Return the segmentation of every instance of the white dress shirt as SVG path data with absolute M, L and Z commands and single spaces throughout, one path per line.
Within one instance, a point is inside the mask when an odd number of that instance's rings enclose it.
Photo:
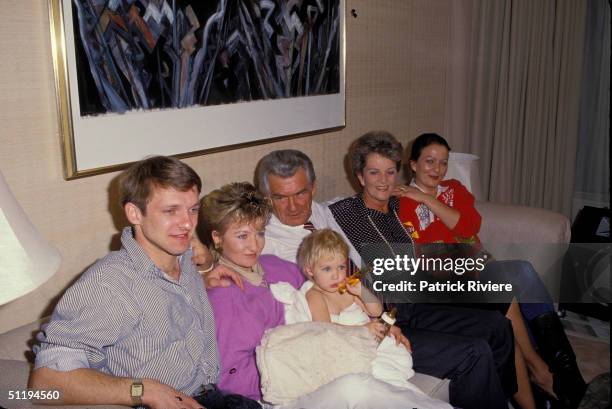
M 288 261 L 296 263 L 297 254 L 298 248 L 304 238 L 311 233 L 304 225 L 292 226 L 285 225 L 273 214 L 266 228 L 265 236 L 266 242 L 262 254 L 272 254 Z M 349 247 L 349 256 L 356 266 L 361 266 L 361 258 L 358 253 L 344 234 L 342 230 L 335 220 L 328 207 L 329 203 L 323 204 L 313 201 L 311 208 L 311 216 L 308 221 L 312 223 L 316 229 L 330 228 L 340 234 Z

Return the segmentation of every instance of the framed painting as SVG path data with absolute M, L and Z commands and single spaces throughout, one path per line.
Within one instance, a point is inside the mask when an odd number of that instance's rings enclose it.
M 50 0 L 52 46 L 65 174 L 67 179 L 109 171 L 154 154 L 185 156 L 257 143 L 274 138 L 338 128 L 345 125 L 345 5 L 343 0 Z

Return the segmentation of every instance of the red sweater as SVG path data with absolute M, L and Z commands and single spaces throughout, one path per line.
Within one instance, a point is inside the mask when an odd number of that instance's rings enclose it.
M 429 208 L 425 205 L 405 197 L 400 198 L 399 216 L 401 221 L 411 234 L 413 239 L 417 243 L 434 243 L 438 242 L 451 243 L 479 243 L 478 233 L 481 225 L 481 217 L 474 206 L 474 196 L 458 181 L 454 179 L 441 181 L 437 200 L 460 212 L 460 217 L 456 226 L 451 230 L 435 215 L 431 218 Z

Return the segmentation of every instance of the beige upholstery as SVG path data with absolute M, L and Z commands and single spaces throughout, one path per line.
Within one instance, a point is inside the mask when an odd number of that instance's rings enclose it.
M 46 323 L 49 319 L 42 319 L 11 330 L 0 335 L 0 359 L 8 359 L 32 362 L 34 357 L 32 351 L 32 347 L 35 342 L 35 337 L 42 324 Z
M 35 408 L 62 409 L 86 409 L 90 408 L 111 409 L 124 409 L 128 407 L 124 406 L 104 405 L 96 406 L 89 405 L 87 406 L 63 406 L 33 405 L 30 401 L 18 400 L 8 400 L 8 391 L 22 391 L 27 390 L 27 381 L 30 369 L 30 363 L 23 361 L 0 359 L 0 374 L 2 374 L 0 385 L 0 407 L 15 409 Z
M 480 234 L 481 240 L 485 242 L 514 243 L 569 243 L 571 232 L 569 220 L 562 214 L 543 209 L 523 206 L 507 205 L 491 202 L 476 202 L 476 207 L 482 218 L 482 224 Z
M 34 405 L 30 401 L 14 400 L 9 400 L 8 391 L 26 391 L 29 374 L 33 363 L 34 356 L 31 350 L 35 340 L 35 335 L 39 330 L 41 325 L 49 320 L 45 318 L 17 328 L 0 335 L 0 407 L 13 409 L 30 408 L 71 409 L 84 409 L 93 407 L 103 409 L 113 409 L 128 408 L 124 406 L 112 406 L 107 405 L 101 406 L 64 406 Z
M 490 202 L 476 202 L 476 207 L 482 217 L 482 224 L 479 236 L 485 247 L 495 258 L 502 260 L 526 260 L 532 263 L 549 290 L 554 299 L 558 299 L 561 277 L 561 269 L 562 261 L 570 240 L 571 231 L 569 219 L 562 214 L 543 209 L 522 206 L 506 205 Z

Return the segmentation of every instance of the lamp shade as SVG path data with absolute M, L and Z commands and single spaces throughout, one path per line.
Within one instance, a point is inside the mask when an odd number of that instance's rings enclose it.
M 61 260 L 59 252 L 46 241 L 31 223 L 14 196 L 1 173 L 0 174 L 0 305 L 7 303 L 33 290 L 45 282 L 58 270 Z
M 458 180 L 471 192 L 478 201 L 484 200 L 484 198 L 479 171 L 479 157 L 472 154 L 453 152 L 449 152 L 448 170 L 445 178 Z

